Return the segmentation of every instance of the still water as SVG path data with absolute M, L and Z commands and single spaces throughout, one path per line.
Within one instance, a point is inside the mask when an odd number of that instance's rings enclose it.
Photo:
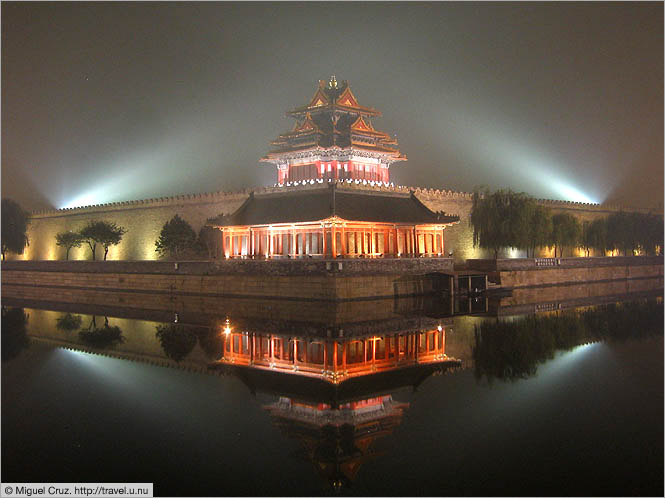
M 164 305 L 138 296 L 120 306 L 111 294 L 103 299 L 33 300 L 3 298 L 2 335 L 2 480 L 6 482 L 154 482 L 157 495 L 663 495 L 663 308 L 661 280 L 650 292 L 567 303 L 563 300 L 534 304 L 532 299 L 474 300 L 449 303 L 431 299 L 385 300 L 328 305 L 281 301 L 215 300 Z

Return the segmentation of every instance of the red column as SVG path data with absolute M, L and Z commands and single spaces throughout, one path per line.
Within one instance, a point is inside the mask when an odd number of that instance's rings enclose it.
M 347 242 L 347 235 L 345 230 L 342 226 L 341 233 L 342 254 L 343 257 L 347 257 L 348 253 Z
M 336 233 L 334 225 L 332 225 L 331 228 L 331 240 L 332 258 L 336 258 L 337 253 L 336 240 Z
M 337 370 L 337 353 L 338 345 L 336 341 L 332 341 L 333 348 L 333 352 L 332 367 L 332 371 L 336 372 Z

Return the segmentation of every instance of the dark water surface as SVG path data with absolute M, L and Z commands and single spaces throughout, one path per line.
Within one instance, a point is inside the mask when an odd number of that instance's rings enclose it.
M 33 303 L 3 302 L 2 429 L 2 480 L 6 482 L 153 482 L 158 495 L 611 495 L 663 495 L 663 307 L 662 296 L 545 313 L 503 316 L 490 306 L 473 306 L 487 311 L 459 316 L 416 303 L 373 303 L 320 318 L 306 308 L 270 319 L 258 312 L 233 314 L 233 306 L 211 317 L 166 322 L 151 310 L 126 313 L 74 304 L 36 307 Z M 458 304 L 445 309 L 472 309 Z

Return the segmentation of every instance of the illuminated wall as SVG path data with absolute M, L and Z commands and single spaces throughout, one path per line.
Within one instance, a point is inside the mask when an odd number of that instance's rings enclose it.
M 166 198 L 124 202 L 78 208 L 33 213 L 28 231 L 29 245 L 22 256 L 8 255 L 8 259 L 65 260 L 65 249 L 55 246 L 55 234 L 64 231 L 78 231 L 91 220 L 104 220 L 114 222 L 128 229 L 120 245 L 110 248 L 108 258 L 112 260 L 148 260 L 157 258 L 154 245 L 164 223 L 177 214 L 190 223 L 196 232 L 203 226 L 208 218 L 233 212 L 247 199 L 249 192 L 217 193 L 189 195 Z M 473 230 L 468 221 L 472 205 L 472 193 L 416 188 L 414 193 L 424 204 L 434 211 L 440 211 L 460 217 L 460 223 L 445 229 L 445 253 L 453 252 L 453 257 L 457 262 L 470 258 L 486 258 L 493 257 L 487 252 L 473 247 Z M 561 201 L 538 200 L 554 212 L 570 212 L 583 221 L 592 220 L 618 210 L 619 208 Z M 408 187 L 391 187 L 344 183 L 342 188 L 402 192 L 409 192 Z M 70 250 L 70 260 L 90 259 L 90 250 L 86 245 Z M 255 189 L 256 192 L 282 191 L 286 188 L 295 189 L 313 188 L 309 186 L 275 187 Z M 505 258 L 526 257 L 524 251 L 508 250 L 498 255 Z M 551 251 L 543 250 L 537 256 L 552 257 Z M 97 248 L 97 259 L 103 259 L 103 248 Z
M 127 202 L 60 210 L 33 213 L 28 230 L 29 245 L 22 256 L 10 255 L 9 259 L 54 260 L 64 260 L 66 253 L 64 248 L 56 246 L 55 237 L 57 233 L 65 231 L 78 231 L 92 220 L 102 220 L 116 223 L 126 228 L 127 232 L 119 245 L 109 248 L 108 260 L 146 260 L 157 259 L 158 255 L 155 251 L 155 243 L 164 224 L 177 214 L 191 224 L 196 232 L 203 226 L 208 218 L 235 211 L 247 197 L 248 193 L 220 193 L 173 197 L 169 198 Z M 85 243 L 79 248 L 72 248 L 70 252 L 70 260 L 91 260 L 91 251 Z M 97 246 L 96 259 L 103 259 L 103 248 Z
M 447 227 L 444 232 L 446 253 L 453 251 L 453 258 L 459 262 L 473 258 L 493 258 L 493 254 L 487 251 L 473 247 L 473 227 L 469 224 L 472 205 L 472 193 L 427 189 L 415 189 L 416 196 L 428 207 L 434 211 L 443 211 L 447 214 L 454 214 L 460 216 L 460 223 L 451 227 Z M 580 222 L 591 221 L 597 218 L 606 216 L 619 210 L 619 207 L 598 205 L 574 202 L 543 199 L 537 199 L 538 203 L 550 209 L 553 214 L 566 212 L 576 216 Z M 507 249 L 499 252 L 499 258 L 526 258 L 526 251 Z M 553 248 L 542 248 L 536 251 L 536 257 L 554 257 Z M 564 256 L 585 256 L 582 251 L 576 250 L 571 254 L 570 249 L 566 249 Z M 590 256 L 597 256 L 591 250 Z

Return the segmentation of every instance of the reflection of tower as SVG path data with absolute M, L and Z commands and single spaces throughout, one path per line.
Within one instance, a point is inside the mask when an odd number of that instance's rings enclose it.
M 446 330 L 442 324 L 433 329 L 417 330 L 407 330 L 397 333 L 384 333 L 379 335 L 330 338 L 259 333 L 244 331 L 236 331 L 228 325 L 222 335 L 223 343 L 223 353 L 218 363 L 248 366 L 257 369 L 265 369 L 325 379 L 336 385 L 351 378 L 398 370 L 419 365 L 449 362 L 454 364 L 458 361 L 445 355 L 445 342 Z
M 311 461 L 327 483 L 335 490 L 350 485 L 355 478 L 362 464 L 380 454 L 378 441 L 391 434 L 401 422 L 404 411 L 410 404 L 396 401 L 393 397 L 397 390 L 408 387 L 413 390 L 429 376 L 459 367 L 460 362 L 445 355 L 446 322 L 439 319 L 411 321 L 406 319 L 390 327 L 391 332 L 385 332 L 386 324 L 379 322 L 365 325 L 364 333 L 342 338 L 342 329 L 329 330 L 326 337 L 298 334 L 249 332 L 231 323 L 221 335 L 223 339 L 223 354 L 215 366 L 238 377 L 255 393 L 259 391 L 277 396 L 276 401 L 265 406 L 274 424 L 287 437 L 299 440 L 303 447 L 301 456 Z
M 304 447 L 304 456 L 311 460 L 325 481 L 334 488 L 338 488 L 353 481 L 362 463 L 382 453 L 374 451 L 377 439 L 390 435 L 401 422 L 403 411 L 410 405 L 394 401 L 391 394 L 345 403 L 336 409 L 325 403 L 317 403 L 299 402 L 283 396 L 276 402 L 265 407 L 270 413 L 274 423 L 287 437 L 299 439 Z

